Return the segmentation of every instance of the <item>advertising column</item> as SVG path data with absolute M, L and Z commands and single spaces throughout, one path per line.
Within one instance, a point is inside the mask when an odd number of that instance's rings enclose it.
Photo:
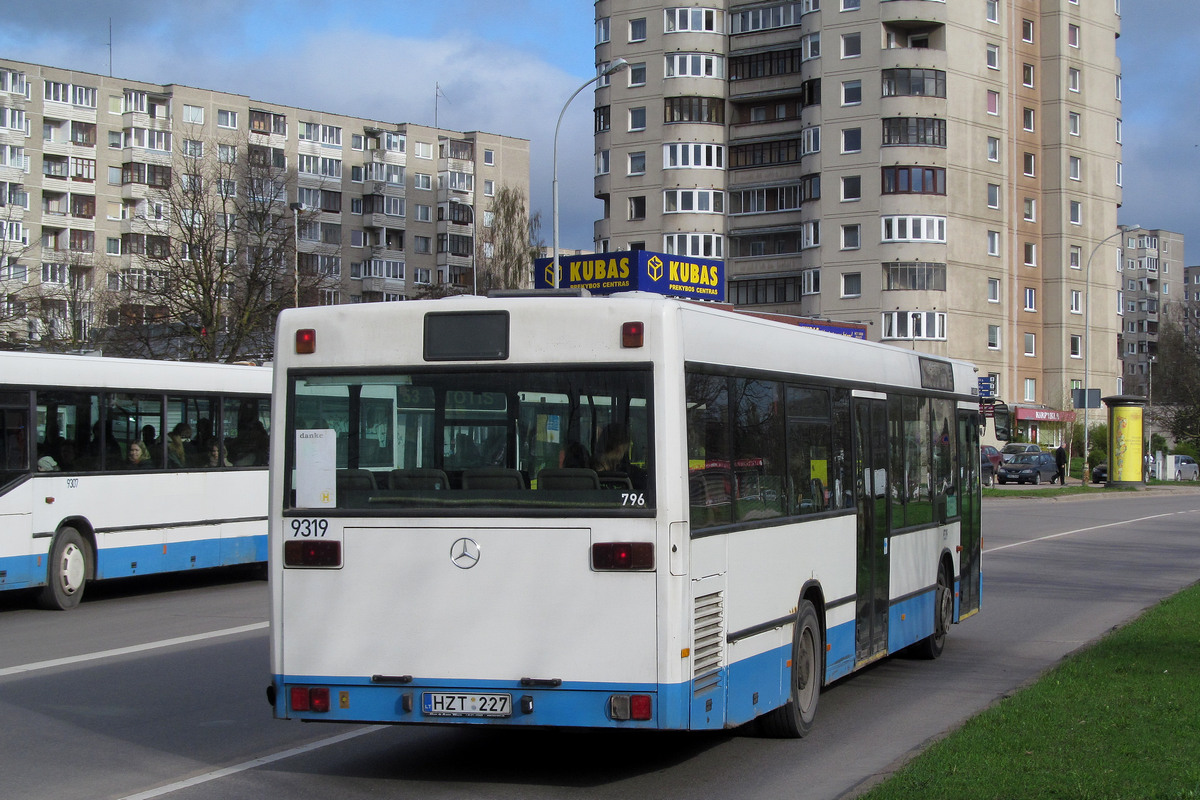
M 1108 409 L 1108 486 L 1143 486 L 1144 455 L 1143 450 L 1143 414 L 1145 398 L 1140 396 L 1128 396 L 1123 395 L 1102 398 Z

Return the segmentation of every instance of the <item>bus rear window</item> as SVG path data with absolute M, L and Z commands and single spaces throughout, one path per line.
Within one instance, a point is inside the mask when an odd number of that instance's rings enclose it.
M 289 507 L 312 509 L 331 508 L 378 512 L 436 511 L 442 514 L 469 514 L 478 509 L 556 510 L 645 509 L 653 507 L 650 370 L 629 368 L 546 371 L 478 370 L 469 371 L 294 375 L 289 421 Z

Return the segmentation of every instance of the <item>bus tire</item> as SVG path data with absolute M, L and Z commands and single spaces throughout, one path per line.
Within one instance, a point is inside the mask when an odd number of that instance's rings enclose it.
M 784 705 L 772 710 L 760 718 L 760 731 L 766 736 L 774 738 L 800 738 L 811 732 L 817 709 L 823 674 L 823 659 L 824 647 L 820 624 L 814 607 L 810 601 L 802 600 L 797 612 L 789 678 L 789 698 Z
M 88 577 L 91 573 L 91 551 L 79 532 L 73 527 L 63 527 L 57 534 L 51 549 L 47 567 L 47 583 L 38 597 L 38 606 L 52 610 L 68 610 L 77 606 L 82 598 Z
M 935 593 L 934 616 L 934 633 L 915 644 L 915 652 L 918 657 L 931 660 L 939 658 L 944 649 L 946 637 L 953 621 L 953 610 L 954 598 L 948 571 L 944 564 L 939 567 Z

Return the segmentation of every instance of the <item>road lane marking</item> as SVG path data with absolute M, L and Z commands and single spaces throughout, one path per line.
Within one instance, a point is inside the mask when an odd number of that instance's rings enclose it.
M 1020 546 L 1087 532 L 1152 520 L 1183 514 L 1196 513 L 1193 509 L 1184 511 L 1173 512 L 1097 525 L 1053 534 L 986 549 L 981 552 L 986 554 Z
M 46 669 L 170 647 L 266 629 L 270 624 L 265 621 L 242 626 L 126 647 L 107 650 L 4 668 L 0 668 L 0 678 L 20 674 Z
M 121 800 L 151 800 L 168 794 L 272 763 L 317 750 L 387 728 L 387 725 L 373 725 L 290 749 L 237 764 L 229 767 L 216 770 L 163 786 L 121 798 Z

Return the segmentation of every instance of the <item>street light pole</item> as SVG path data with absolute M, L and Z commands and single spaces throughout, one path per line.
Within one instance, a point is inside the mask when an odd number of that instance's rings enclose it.
M 1089 437 L 1088 422 L 1089 412 L 1090 348 L 1090 294 L 1091 290 L 1090 273 L 1093 258 L 1097 252 L 1105 243 L 1124 234 L 1141 229 L 1139 224 L 1127 226 L 1118 226 L 1118 231 L 1102 239 L 1093 249 L 1089 255 L 1086 266 L 1085 277 L 1084 309 L 1085 315 L 1084 348 L 1084 375 L 1083 386 L 1084 432 L 1083 463 L 1084 463 L 1082 480 L 1086 486 L 1088 477 Z
M 298 226 L 299 212 L 304 209 L 303 203 L 297 202 L 294 202 L 289 205 L 293 213 L 293 242 L 294 246 L 293 281 L 294 305 L 295 309 L 299 307 L 299 273 Z
M 628 62 L 623 58 L 617 58 L 596 76 L 590 79 L 583 84 L 571 95 L 563 106 L 556 124 L 553 142 L 552 217 L 553 239 L 553 272 L 554 280 L 552 288 L 558 288 L 561 281 L 561 274 L 559 256 L 559 204 L 558 181 L 558 162 L 557 155 L 559 130 L 563 118 L 570 103 L 588 86 L 623 69 L 628 66 Z

